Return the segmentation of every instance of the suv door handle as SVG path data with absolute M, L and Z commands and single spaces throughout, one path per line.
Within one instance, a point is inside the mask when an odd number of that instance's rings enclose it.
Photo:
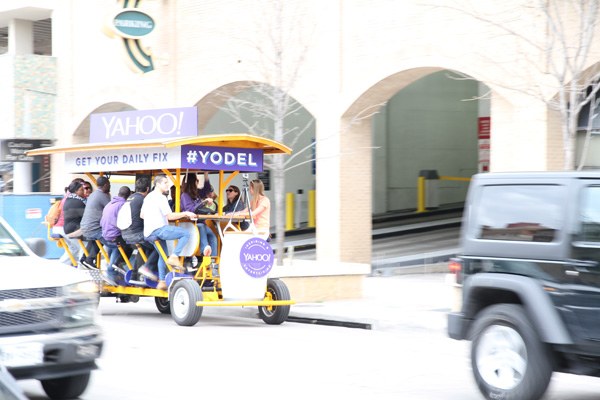
M 568 265 L 573 267 L 576 270 L 581 272 L 585 272 L 589 270 L 591 268 L 597 268 L 598 266 L 598 261 L 590 260 L 568 260 Z

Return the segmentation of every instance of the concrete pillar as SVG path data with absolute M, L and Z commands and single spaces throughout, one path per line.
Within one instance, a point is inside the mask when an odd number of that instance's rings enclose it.
M 34 43 L 33 32 L 33 21 L 14 19 L 10 21 L 8 29 L 9 33 L 8 38 L 8 53 L 14 55 L 33 54 Z M 28 162 L 15 162 L 13 165 L 13 193 L 30 193 L 32 190 L 32 164 Z M 14 137 L 14 132 L 12 136 Z
M 317 172 L 316 177 L 316 235 L 317 245 L 316 254 L 319 261 L 335 262 L 340 260 L 341 217 L 339 205 L 342 201 L 341 192 L 340 148 L 339 133 L 340 127 L 338 117 L 333 113 L 329 115 L 319 115 L 316 119 L 317 156 L 316 167 Z
M 322 261 L 338 261 L 370 264 L 372 247 L 372 194 L 371 119 L 359 120 L 352 117 L 342 119 L 333 114 L 324 114 L 317 115 L 317 167 L 316 184 L 317 206 L 317 260 Z
M 354 115 L 348 115 L 341 121 L 340 140 L 340 207 L 340 243 L 341 261 L 371 264 L 372 238 L 372 155 L 372 118 L 359 119 Z
M 28 162 L 15 162 L 13 165 L 13 193 L 17 194 L 30 193 L 32 190 L 32 163 Z
M 33 28 L 33 22 L 28 20 L 12 19 L 9 24 L 8 45 L 8 53 L 13 55 L 26 54 L 33 54 L 34 47 Z
M 321 60 L 319 74 L 321 78 L 318 101 L 320 104 L 315 111 L 316 129 L 316 223 L 317 261 L 334 262 L 340 261 L 341 253 L 340 245 L 341 235 L 341 217 L 339 203 L 348 199 L 341 198 L 341 183 L 340 145 L 340 119 L 341 111 L 336 106 L 339 102 L 339 97 L 341 90 L 340 68 L 342 61 L 341 48 L 338 35 L 342 28 L 341 23 L 342 8 L 340 2 L 322 2 L 318 16 L 321 26 L 327 26 L 332 34 L 325 35 L 319 39 L 320 45 L 315 48 L 317 58 Z
M 540 101 L 532 101 L 531 97 L 524 95 L 512 94 L 509 100 L 494 92 L 492 99 L 491 115 L 492 115 L 490 147 L 490 168 L 492 172 L 517 171 L 543 171 L 548 170 L 550 166 L 557 166 L 548 157 L 550 153 L 546 151 L 548 144 L 548 135 L 547 106 Z

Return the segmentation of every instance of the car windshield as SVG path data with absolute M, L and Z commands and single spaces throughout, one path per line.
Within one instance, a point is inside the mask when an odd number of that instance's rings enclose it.
M 4 226 L 0 225 L 0 256 L 22 256 L 27 255 L 23 249 L 10 233 L 6 230 Z

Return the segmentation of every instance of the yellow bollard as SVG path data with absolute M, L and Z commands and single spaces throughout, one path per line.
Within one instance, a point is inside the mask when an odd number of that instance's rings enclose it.
M 290 192 L 289 191 L 286 195 L 286 231 L 293 230 L 294 228 L 294 194 Z
M 316 191 L 311 189 L 308 193 L 308 227 L 311 228 L 315 228 L 316 226 Z
M 426 211 L 425 206 L 425 177 L 421 176 L 419 178 L 418 176 L 417 187 L 417 208 L 416 212 L 424 212 Z

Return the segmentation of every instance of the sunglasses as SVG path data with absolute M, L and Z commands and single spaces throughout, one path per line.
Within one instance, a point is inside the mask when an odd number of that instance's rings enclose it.
M 235 192 L 235 190 L 233 189 L 227 189 L 226 192 Z

